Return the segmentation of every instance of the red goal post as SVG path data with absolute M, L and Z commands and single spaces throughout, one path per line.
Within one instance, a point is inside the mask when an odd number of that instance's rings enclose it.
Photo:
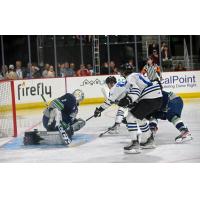
M 0 138 L 3 137 L 7 137 L 12 136 L 16 137 L 17 135 L 17 126 L 16 109 L 15 98 L 14 81 L 12 80 L 0 80 Z

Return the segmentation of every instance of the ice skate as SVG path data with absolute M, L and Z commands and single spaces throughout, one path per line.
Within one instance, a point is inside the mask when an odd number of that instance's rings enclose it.
M 183 143 L 187 141 L 189 141 L 193 139 L 191 135 L 191 132 L 190 134 L 188 130 L 182 130 L 180 135 L 175 138 L 175 142 L 178 143 Z
M 141 148 L 144 149 L 152 149 L 156 148 L 155 142 L 154 139 L 153 132 L 149 138 L 148 138 L 146 142 L 142 143 L 140 143 Z
M 124 153 L 131 154 L 136 154 L 141 153 L 141 150 L 139 142 L 136 140 L 132 140 L 130 145 L 124 147 Z
M 158 130 L 158 128 L 156 127 L 152 128 L 150 128 L 150 130 L 153 135 L 154 136 L 155 136 Z

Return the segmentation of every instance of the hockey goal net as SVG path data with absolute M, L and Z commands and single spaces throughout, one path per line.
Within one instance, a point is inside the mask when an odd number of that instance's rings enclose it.
M 15 101 L 14 86 L 14 81 L 0 81 L 0 138 L 3 137 L 13 136 L 15 137 L 17 136 L 17 132 L 16 113 Z

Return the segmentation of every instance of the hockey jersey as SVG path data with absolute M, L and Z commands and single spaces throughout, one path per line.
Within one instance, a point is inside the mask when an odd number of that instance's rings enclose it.
M 162 93 L 159 85 L 157 82 L 153 82 L 153 83 L 148 79 L 149 78 L 144 76 L 140 73 L 131 73 L 127 78 L 125 82 L 121 83 L 116 83 L 114 87 L 110 90 L 110 95 L 109 97 L 104 103 L 101 107 L 104 109 L 108 108 L 112 103 L 118 103 L 120 99 L 124 98 L 127 95 L 131 98 L 132 102 L 138 102 L 143 99 L 152 99 L 162 97 Z
M 72 94 L 68 93 L 66 93 L 66 94 L 56 99 L 55 99 L 50 103 L 49 108 L 57 108 L 60 112 L 61 110 L 62 116 L 62 120 L 66 122 L 67 123 L 72 123 L 76 117 L 76 116 L 78 112 L 78 108 L 76 99 Z

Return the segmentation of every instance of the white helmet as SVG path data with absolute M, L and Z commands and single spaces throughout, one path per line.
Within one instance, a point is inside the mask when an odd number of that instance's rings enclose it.
M 78 89 L 77 89 L 72 93 L 75 97 L 77 102 L 80 103 L 82 100 L 83 102 L 84 97 L 84 94 L 82 90 Z

